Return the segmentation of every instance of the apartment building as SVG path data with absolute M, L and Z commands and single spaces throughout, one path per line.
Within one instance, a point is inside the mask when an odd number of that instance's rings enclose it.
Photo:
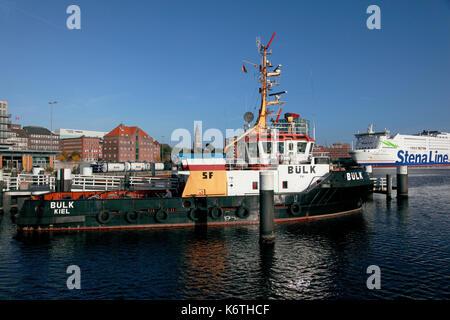
M 158 161 L 160 157 L 160 144 L 141 129 L 135 126 L 133 127 L 129 127 L 121 124 L 104 136 L 103 147 L 103 160 L 111 162 L 118 161 L 116 162 L 129 161 L 144 161 L 151 162 Z

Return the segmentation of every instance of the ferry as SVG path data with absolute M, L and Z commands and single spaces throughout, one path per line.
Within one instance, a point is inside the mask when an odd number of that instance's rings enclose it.
M 368 127 L 367 132 L 354 134 L 357 140 L 356 148 L 349 153 L 357 163 L 361 165 L 377 167 L 391 167 L 401 165 L 405 165 L 409 167 L 419 167 L 423 168 L 432 167 L 448 168 L 450 165 L 450 133 L 425 130 L 420 133 L 412 135 L 402 134 L 398 133 L 391 137 L 389 130 L 385 129 L 376 133 L 373 129 L 373 123 Z
M 173 171 L 170 177 L 154 177 L 154 183 L 147 186 L 133 187 L 124 183 L 124 189 L 117 191 L 55 192 L 33 197 L 25 202 L 16 217 L 18 232 L 41 232 L 180 227 L 218 226 L 259 223 L 259 177 L 261 172 L 271 170 L 274 176 L 274 211 L 276 223 L 336 217 L 360 212 L 364 201 L 373 190 L 373 183 L 367 173 L 361 167 L 333 168 L 328 159 L 312 157 L 312 151 L 315 140 L 309 136 L 305 121 L 297 113 L 287 113 L 280 119 L 284 103 L 279 97 L 286 92 L 272 92 L 273 88 L 280 83 L 281 65 L 274 67 L 268 58 L 272 53 L 269 47 L 276 33 L 266 46 L 258 44 L 261 61 L 259 65 L 254 64 L 259 74 L 261 102 L 258 116 L 253 124 L 252 116 L 247 113 L 244 118 L 247 123 L 245 132 L 226 141 L 226 148 L 206 155 L 188 156 L 178 153 L 179 162 L 177 169 Z M 271 107 L 279 107 L 277 113 Z

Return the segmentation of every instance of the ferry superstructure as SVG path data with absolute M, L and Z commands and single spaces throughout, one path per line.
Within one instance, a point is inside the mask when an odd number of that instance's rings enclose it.
M 423 132 L 412 135 L 398 133 L 391 137 L 389 130 L 374 132 L 372 123 L 366 133 L 359 133 L 355 134 L 357 141 L 355 149 L 349 152 L 353 159 L 360 165 L 370 165 L 374 167 L 391 167 L 401 165 L 406 165 L 412 167 L 450 167 L 450 133 L 424 130 Z

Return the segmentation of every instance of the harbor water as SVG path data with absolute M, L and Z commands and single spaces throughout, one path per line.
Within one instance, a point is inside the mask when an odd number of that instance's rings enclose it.
M 263 247 L 259 242 L 259 225 L 212 227 L 201 230 L 192 228 L 180 229 L 121 231 L 99 231 L 29 235 L 19 237 L 7 211 L 0 218 L 0 299 L 226 299 L 230 298 L 253 299 L 446 299 L 450 298 L 450 170 L 409 170 L 409 199 L 397 202 L 394 190 L 392 201 L 386 201 L 385 195 L 377 194 L 365 204 L 362 212 L 344 217 L 310 222 L 283 223 L 275 225 L 275 245 Z M 69 276 L 66 271 L 70 264 L 79 266 L 81 273 L 81 289 L 68 290 L 66 283 Z M 371 265 L 379 266 L 381 273 L 381 288 L 369 290 L 366 284 L 369 275 L 366 269 Z M 375 176 L 385 176 L 386 171 L 374 170 Z

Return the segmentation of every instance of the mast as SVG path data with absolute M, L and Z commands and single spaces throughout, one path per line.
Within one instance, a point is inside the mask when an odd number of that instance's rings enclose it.
M 260 67 L 262 69 L 260 70 L 261 76 L 260 78 L 261 86 L 260 90 L 261 94 L 261 104 L 257 121 L 256 122 L 255 127 L 257 127 L 261 130 L 266 129 L 267 125 L 267 90 L 268 92 L 267 84 L 268 86 L 267 79 L 267 51 L 266 47 L 262 46 L 263 54 L 262 59 L 262 63 Z M 271 40 L 273 39 L 274 34 Z
M 254 126 L 245 132 L 244 134 L 237 138 L 232 142 L 225 146 L 224 153 L 230 147 L 246 136 L 253 132 L 258 133 L 267 129 L 267 117 L 272 114 L 269 112 L 267 107 L 271 105 L 280 105 L 286 102 L 282 101 L 279 101 L 280 95 L 288 92 L 285 91 L 269 94 L 268 93 L 273 85 L 278 85 L 278 83 L 270 82 L 269 77 L 281 76 L 281 64 L 277 66 L 274 70 L 269 72 L 268 69 L 272 66 L 266 56 L 272 54 L 268 49 L 276 33 L 274 32 L 267 46 L 260 45 L 259 51 L 262 55 L 262 63 L 258 66 L 252 63 L 249 63 L 259 68 L 260 77 L 259 80 L 261 84 L 260 90 L 261 98 L 261 103 L 258 116 Z M 275 96 L 275 101 L 268 101 L 268 96 Z M 245 61 L 243 62 L 247 63 L 249 62 Z

